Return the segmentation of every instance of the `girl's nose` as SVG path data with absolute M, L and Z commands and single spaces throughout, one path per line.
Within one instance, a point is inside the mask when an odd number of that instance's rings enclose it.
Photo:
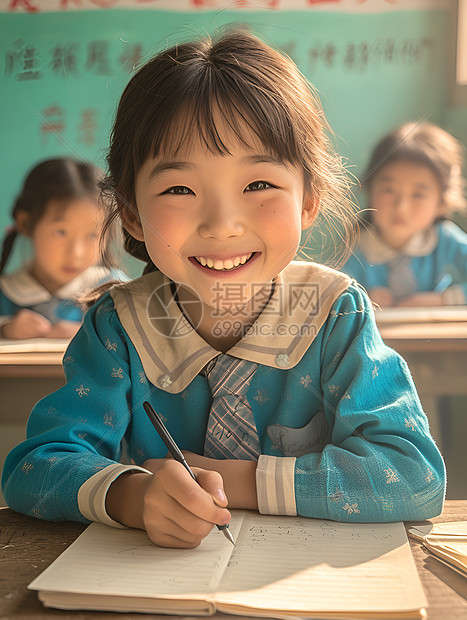
M 80 258 L 84 255 L 85 251 L 85 245 L 82 240 L 72 240 L 69 245 L 68 251 L 69 251 L 70 256 L 74 257 L 75 258 Z
M 219 240 L 224 240 L 229 238 L 241 236 L 245 232 L 245 227 L 238 209 L 238 204 L 236 209 L 235 201 L 224 200 L 220 199 L 214 201 L 210 204 L 205 203 L 202 208 L 203 213 L 199 227 L 199 234 L 204 238 L 211 238 Z
M 394 204 L 395 208 L 399 211 L 405 211 L 410 205 L 410 199 L 407 197 L 403 195 L 397 195 L 395 199 Z

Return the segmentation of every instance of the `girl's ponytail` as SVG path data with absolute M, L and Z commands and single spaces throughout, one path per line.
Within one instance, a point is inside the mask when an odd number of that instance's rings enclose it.
M 16 228 L 10 228 L 7 232 L 3 241 L 1 257 L 0 258 L 0 276 L 3 272 L 12 251 L 13 246 L 17 236 L 18 232 Z

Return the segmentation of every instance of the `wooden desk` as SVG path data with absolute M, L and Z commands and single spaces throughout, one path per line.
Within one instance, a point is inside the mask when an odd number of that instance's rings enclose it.
M 104 612 L 89 612 L 52 610 L 43 607 L 37 598 L 37 594 L 26 589 L 28 584 L 52 562 L 83 530 L 85 526 L 74 522 L 55 523 L 39 521 L 4 508 L 0 510 L 0 564 L 2 577 L 0 581 L 0 618 L 23 618 L 43 620 L 84 620 L 92 618 L 102 618 L 102 620 L 144 620 L 144 618 L 170 618 L 170 616 L 161 616 Z M 459 620 L 467 618 L 467 579 L 423 552 L 419 543 L 410 541 L 415 560 L 429 604 L 427 620 Z M 467 520 L 467 500 L 452 500 L 447 502 L 442 515 L 431 521 L 435 522 Z M 218 614 L 217 617 L 226 619 L 235 617 Z
M 62 364 L 63 355 L 69 342 L 68 340 L 34 339 L 23 341 L 9 341 L 1 338 L 0 343 L 0 378 L 55 378 L 64 379 L 64 374 Z
M 387 344 L 397 350 L 402 354 L 407 353 L 434 353 L 441 352 L 452 353 L 456 352 L 467 353 L 467 322 L 453 322 L 451 323 L 420 323 L 380 324 L 379 326 L 381 335 Z
M 448 396 L 467 395 L 466 371 L 467 367 L 467 307 L 447 307 L 427 309 L 407 308 L 397 308 L 376 312 L 377 323 L 383 340 L 402 355 L 409 366 L 423 406 L 429 418 L 431 431 L 441 450 L 445 452 L 450 448 L 447 436 L 449 424 L 443 423 L 443 415 L 448 416 L 446 398 L 442 405 L 440 398 Z

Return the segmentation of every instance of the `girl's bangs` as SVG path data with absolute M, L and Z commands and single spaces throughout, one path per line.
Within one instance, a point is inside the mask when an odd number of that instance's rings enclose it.
M 179 105 L 177 110 L 172 109 L 165 122 L 157 124 L 163 130 L 154 135 L 151 151 L 153 157 L 174 157 L 182 151 L 187 151 L 200 145 L 213 154 L 230 155 L 229 145 L 236 143 L 248 149 L 254 150 L 260 147 L 280 160 L 298 164 L 301 158 L 289 121 L 284 114 L 282 119 L 281 111 L 266 101 L 264 106 L 255 105 L 256 110 L 244 103 L 249 101 L 244 97 L 240 105 L 236 97 L 218 96 L 211 94 L 201 98 L 191 98 Z M 251 135 L 256 136 L 252 141 Z

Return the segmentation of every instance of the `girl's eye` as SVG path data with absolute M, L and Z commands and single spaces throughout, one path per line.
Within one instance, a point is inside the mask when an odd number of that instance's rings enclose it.
M 60 237 L 64 237 L 66 235 L 66 231 L 63 229 L 59 229 L 55 231 L 55 234 Z
M 187 195 L 195 193 L 192 190 L 185 186 L 175 186 L 170 188 L 163 193 L 169 194 L 182 195 Z
M 267 189 L 272 187 L 272 185 L 265 181 L 257 181 L 250 183 L 245 189 L 245 191 L 258 191 Z

